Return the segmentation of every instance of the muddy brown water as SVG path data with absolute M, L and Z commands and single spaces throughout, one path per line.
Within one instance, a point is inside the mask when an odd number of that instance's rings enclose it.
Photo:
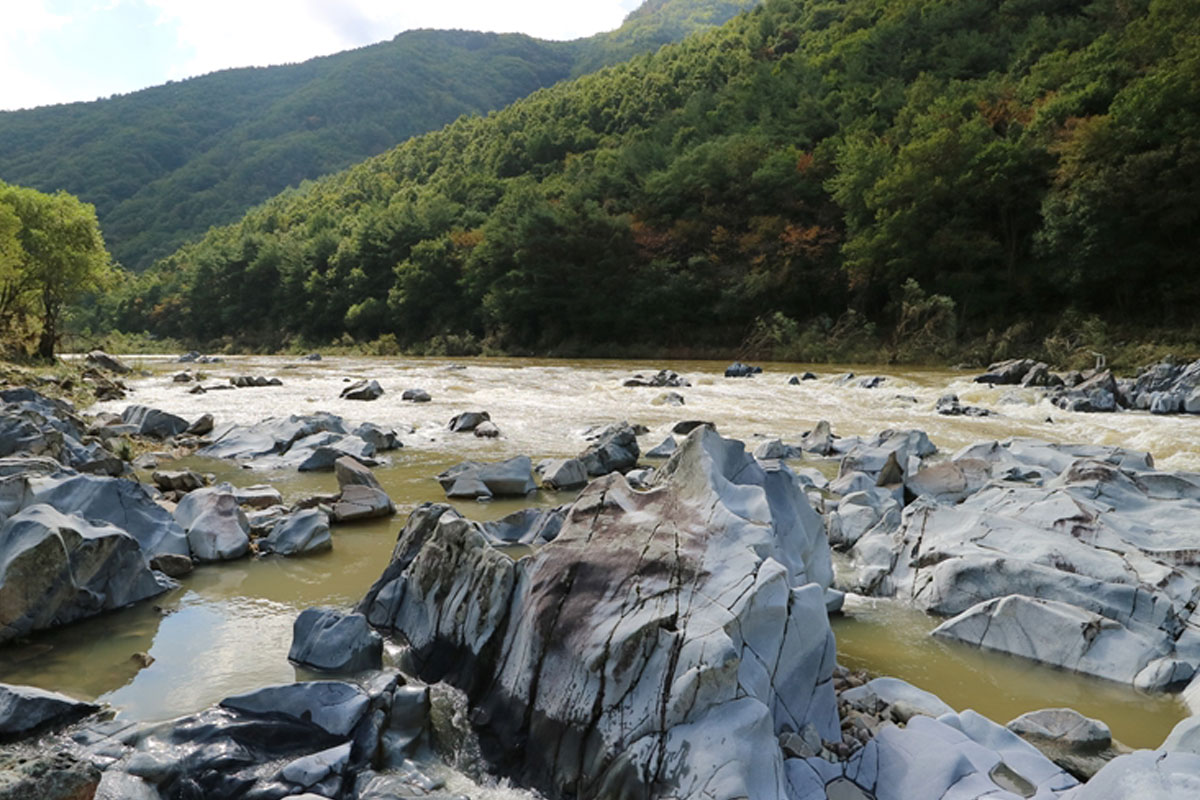
M 199 568 L 178 589 L 158 599 L 0 648 L 0 681 L 31 684 L 109 703 L 130 719 L 161 720 L 193 712 L 236 692 L 313 675 L 287 662 L 292 622 L 298 610 L 315 605 L 350 608 L 382 572 L 407 513 L 422 502 L 444 500 L 433 474 L 460 461 L 573 455 L 583 448 L 586 427 L 626 419 L 652 429 L 641 441 L 643 451 L 658 444 L 679 419 L 704 419 L 752 447 L 766 436 L 792 442 L 822 418 L 840 435 L 871 435 L 885 428 L 923 428 L 945 453 L 977 441 L 1023 435 L 1067 442 L 1097 442 L 1150 450 L 1161 468 L 1200 470 L 1200 419 L 1139 414 L 1086 415 L 1063 413 L 1029 391 L 977 386 L 966 375 L 950 371 L 774 364 L 753 379 L 723 379 L 724 363 L 340 358 L 304 363 L 284 357 L 242 357 L 211 365 L 179 365 L 159 356 L 127 359 L 144 374 L 127 381 L 135 391 L 127 401 L 99 404 L 90 411 L 118 411 L 133 402 L 159 407 L 190 419 L 209 412 L 220 422 L 255 422 L 270 416 L 326 411 L 399 429 L 406 446 L 375 471 L 400 511 L 391 520 L 335 527 L 333 551 L 304 559 L 261 558 Z M 1135 747 L 1155 747 L 1187 711 L 1175 697 L 1143 695 L 1125 687 L 928 637 L 937 620 L 886 601 L 858 601 L 833 622 L 842 664 L 902 678 L 931 691 L 958 709 L 973 708 L 1001 723 L 1036 708 L 1069 706 L 1106 721 L 1120 741 Z M 290 499 L 337 490 L 333 475 L 241 469 L 237 464 L 193 458 L 163 464 L 195 468 L 240 485 L 270 483 Z M 170 376 L 185 369 L 205 371 L 210 385 L 240 374 L 280 377 L 284 386 L 190 394 Z M 472 519 L 494 519 L 531 504 L 551 506 L 571 501 L 572 493 L 539 492 L 527 500 L 454 504 Z M 465 410 L 488 410 L 504 436 L 497 441 L 445 432 L 450 416 Z M 1003 415 L 980 419 L 944 418 L 932 412 L 937 397 L 952 390 L 966 403 L 988 406 Z M 664 366 L 675 369 L 694 384 L 682 389 L 624 388 L 621 381 L 635 373 L 651 374 Z M 377 378 L 387 393 L 369 404 L 337 399 L 347 379 Z M 847 371 L 889 377 L 880 389 L 838 384 L 836 378 Z M 401 391 L 414 387 L 428 390 L 434 401 L 418 405 L 400 402 Z M 822 377 L 796 386 L 786 385 L 788 376 L 810 369 Z M 683 393 L 687 404 L 679 409 L 659 402 L 665 391 Z M 144 651 L 154 662 L 144 667 L 131 657 Z

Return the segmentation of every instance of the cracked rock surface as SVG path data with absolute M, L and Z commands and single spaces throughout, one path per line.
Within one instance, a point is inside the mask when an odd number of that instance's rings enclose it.
M 779 735 L 812 727 L 824 739 L 841 738 L 832 681 L 835 650 L 824 607 L 824 591 L 832 582 L 830 555 L 820 522 L 787 467 L 764 468 L 737 443 L 704 426 L 693 433 L 657 475 L 653 489 L 638 493 L 617 473 L 592 482 L 566 511 L 558 536 L 534 555 L 515 562 L 491 546 L 480 528 L 444 506 L 425 506 L 415 511 L 398 540 L 392 562 L 358 607 L 374 625 L 400 634 L 409 642 L 412 663 L 425 681 L 446 680 L 466 692 L 483 749 L 492 767 L 554 797 L 729 797 L 776 798 L 789 796 Z
M 936 634 L 1152 690 L 1178 688 L 1190 680 L 1200 663 L 1200 618 L 1193 614 L 1200 596 L 1200 566 L 1194 521 L 1200 516 L 1200 475 L 1154 471 L 1148 454 L 1094 445 L 1053 445 L 1025 438 L 970 446 L 954 456 L 954 461 L 977 477 L 970 481 L 951 481 L 954 491 L 928 491 L 906 507 L 898 526 L 886 516 L 854 542 L 857 592 L 897 597 L 934 614 L 951 617 Z

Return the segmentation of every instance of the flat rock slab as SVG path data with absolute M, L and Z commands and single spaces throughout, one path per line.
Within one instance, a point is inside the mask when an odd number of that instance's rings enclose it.
M 269 717 L 280 717 L 314 725 L 335 736 L 348 737 L 368 709 L 369 697 L 362 689 L 347 683 L 328 681 L 315 681 L 272 686 L 227 698 L 219 703 L 222 707 L 248 714 Z
M 61 694 L 27 686 L 0 684 L 0 741 L 18 739 L 48 728 L 68 724 L 98 711 L 100 706 L 90 703 L 82 702 Z

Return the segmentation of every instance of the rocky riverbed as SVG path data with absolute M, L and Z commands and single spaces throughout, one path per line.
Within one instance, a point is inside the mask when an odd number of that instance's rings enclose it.
M 298 369 L 279 361 L 230 365 L 232 391 L 192 393 L 161 364 L 147 375 L 122 378 L 132 395 L 79 413 L 28 388 L 6 391 L 0 487 L 0 646 L 36 660 L 39 640 L 103 621 L 256 564 L 322 584 L 320 560 L 371 528 L 395 543 L 388 563 L 370 562 L 352 603 L 282 612 L 294 678 L 192 703 L 183 715 L 158 720 L 17 685 L 0 689 L 0 797 L 416 797 L 479 793 L 498 780 L 551 797 L 957 798 L 1058 797 L 1073 800 L 1127 796 L 1192 797 L 1200 790 L 1200 727 L 1189 717 L 1149 749 L 1129 751 L 1101 721 L 1060 709 L 995 721 L 873 668 L 874 676 L 841 666 L 831 618 L 880 595 L 945 618 L 936 636 L 1125 684 L 1128 691 L 1196 695 L 1200 621 L 1192 619 L 1200 589 L 1196 432 L 1179 426 L 1173 449 L 1139 450 L 1135 442 L 1079 445 L 1060 438 L 1085 423 L 1069 409 L 1049 424 L 1033 420 L 1052 399 L 1026 398 L 1020 413 L 970 416 L 938 429 L 937 399 L 952 389 L 977 404 L 968 383 L 892 376 L 795 378 L 771 371 L 644 370 L 638 379 L 614 375 L 567 409 L 569 389 L 597 381 L 597 370 L 553 370 L 560 382 L 532 400 L 541 418 L 513 414 L 514 384 L 547 382 L 544 367 L 413 365 L 400 385 L 375 364 L 376 378 L 313 361 Z M 868 404 L 924 426 L 848 425 L 844 406 Z M 427 490 L 389 476 L 413 461 Z M 796 401 L 842 410 L 823 425 Z M 386 402 L 393 396 L 422 417 L 401 421 Z M 365 383 L 345 393 L 331 379 L 340 373 Z M 834 570 L 834 549 L 849 559 L 840 581 Z M 481 376 L 499 368 L 507 380 L 489 383 Z M 137 667 L 153 672 L 153 646 Z M 755 420 L 771 404 L 787 411 Z M 741 397 L 732 415 L 718 406 Z M 1056 425 L 1052 439 L 1030 436 Z

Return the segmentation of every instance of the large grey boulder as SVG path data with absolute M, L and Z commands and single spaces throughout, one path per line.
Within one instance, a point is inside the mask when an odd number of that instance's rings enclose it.
M 397 543 L 392 562 L 359 606 L 373 624 L 405 636 L 414 668 L 425 681 L 447 680 L 467 690 L 475 727 L 513 774 L 550 793 L 578 792 L 577 797 L 647 796 L 779 798 L 789 796 L 778 735 L 812 725 L 827 740 L 840 736 L 832 679 L 835 651 L 823 594 L 832 581 L 831 559 L 820 521 L 786 467 L 765 468 L 736 443 L 702 427 L 657 474 L 655 489 L 636 493 L 619 474 L 595 480 L 567 510 L 557 538 L 516 562 L 492 546 L 478 528 L 443 505 L 415 510 Z M 534 742 L 555 742 L 553 747 L 529 746 Z
M 1088 780 L 1118 754 L 1112 750 L 1112 737 L 1108 726 L 1101 721 L 1089 718 L 1072 709 L 1055 708 L 1023 713 L 1005 726 L 1032 744 L 1058 765 L 1081 780 Z
M 145 552 L 131 535 L 110 525 L 59 512 L 48 505 L 36 504 L 22 510 L 0 525 L 0 642 L 117 609 L 162 593 L 178 585 L 172 579 L 150 569 Z
M 320 670 L 335 672 L 359 672 L 382 667 L 382 637 L 371 628 L 362 613 L 345 614 L 326 608 L 309 608 L 300 613 L 293 625 L 293 638 L 288 657 L 292 661 Z
M 589 476 L 605 475 L 611 472 L 625 472 L 636 466 L 640 452 L 634 429 L 626 421 L 606 427 L 598 434 L 594 442 L 577 457 Z
M 569 490 L 579 488 L 588 482 L 587 470 L 579 459 L 553 459 L 538 466 L 542 481 L 542 485 L 546 488 L 556 490 Z
M 163 439 L 175 436 L 183 433 L 189 428 L 189 423 L 179 416 L 160 410 L 141 405 L 133 405 L 126 408 L 122 413 L 121 417 L 124 423 L 135 426 L 140 435 Z
M 333 547 L 329 523 L 329 515 L 318 509 L 306 509 L 284 517 L 274 524 L 269 533 L 259 544 L 260 551 L 288 556 L 309 554 L 328 551 Z
M 478 498 L 497 497 L 523 497 L 536 489 L 532 472 L 532 461 L 526 456 L 520 456 L 497 463 L 464 462 L 449 469 L 438 475 L 437 479 L 448 497 Z
M 352 457 L 344 456 L 335 460 L 333 467 L 339 486 L 343 490 L 351 485 L 359 485 L 378 489 L 382 489 L 378 480 L 367 466 Z
M 185 531 L 174 521 L 171 514 L 159 505 L 145 485 L 134 481 L 99 476 L 60 474 L 32 477 L 25 482 L 25 491 L 20 505 L 46 504 L 65 514 L 74 514 L 92 521 L 102 521 L 122 530 L 134 538 L 148 558 L 163 554 L 186 555 L 190 553 Z
M 199 561 L 208 562 L 238 559 L 249 552 L 249 524 L 246 516 L 239 506 L 233 487 L 227 483 L 218 486 L 201 489 L 187 494 L 178 504 L 174 513 L 175 521 L 187 532 L 187 539 L 193 556 Z
M 0 684 L 0 741 L 23 738 L 43 730 L 68 724 L 98 711 L 100 707 L 91 703 L 81 702 L 64 695 L 32 687 Z
M 225 424 L 214 429 L 211 437 L 212 443 L 199 450 L 197 454 L 205 457 L 244 460 L 260 460 L 269 465 L 272 459 L 287 453 L 296 442 L 319 433 L 348 434 L 343 418 L 330 414 L 320 413 L 312 415 L 269 418 L 253 425 Z
M 395 504 L 382 489 L 360 484 L 349 484 L 344 487 L 338 500 L 332 510 L 332 517 L 337 522 L 348 522 L 386 517 L 395 513 Z

